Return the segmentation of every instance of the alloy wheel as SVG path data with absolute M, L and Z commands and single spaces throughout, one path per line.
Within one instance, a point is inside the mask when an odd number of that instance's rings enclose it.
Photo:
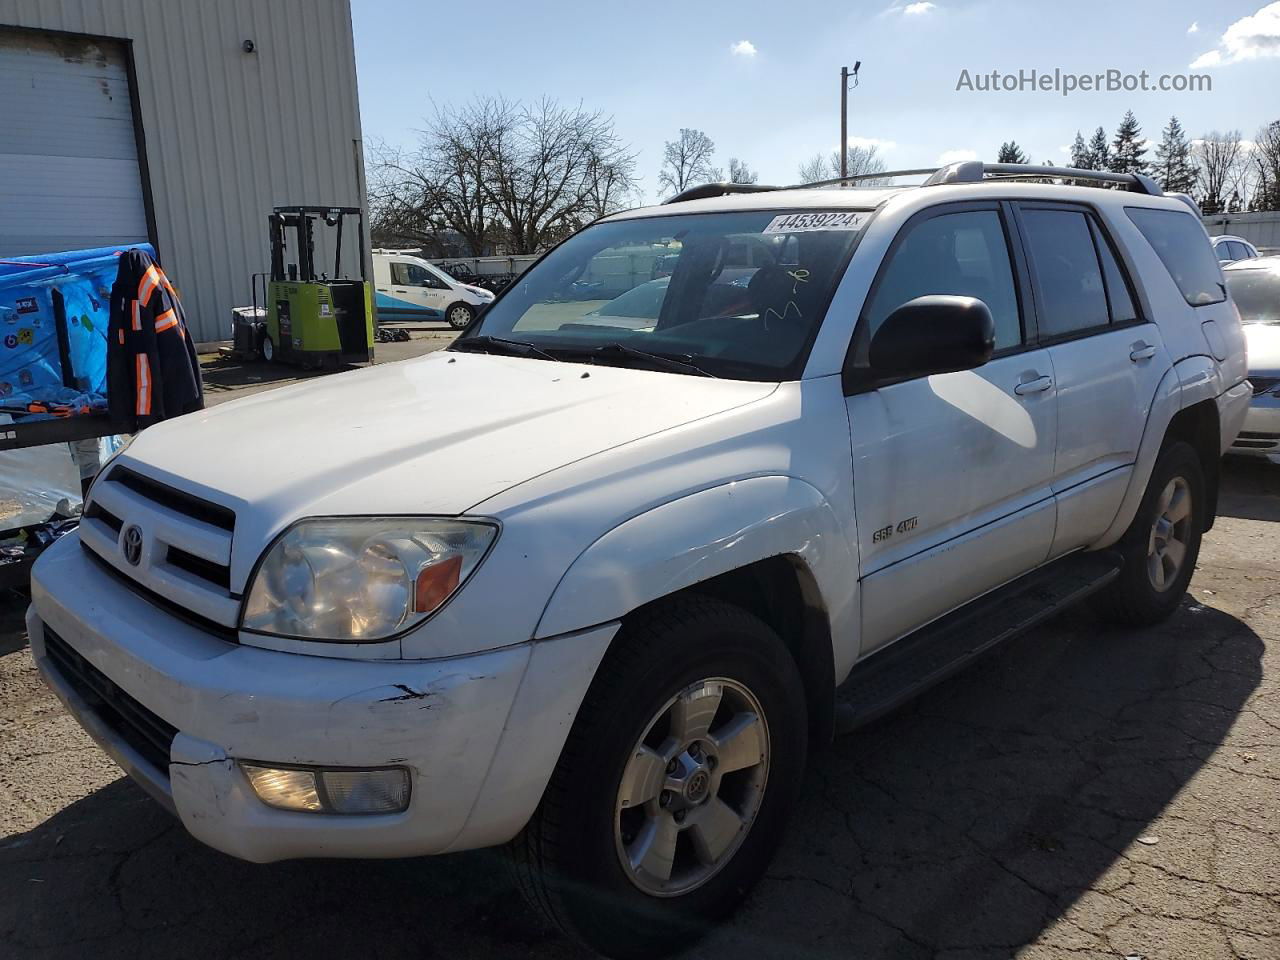
M 1148 577 L 1155 590 L 1163 593 L 1177 580 L 1185 562 L 1191 535 L 1191 525 L 1193 520 L 1191 487 L 1182 476 L 1174 476 L 1166 486 L 1157 503 L 1157 513 L 1149 537 L 1147 564 Z
M 615 845 L 623 870 L 634 884 L 648 894 L 661 897 L 679 896 L 704 884 L 732 859 L 751 827 L 763 799 L 770 763 L 770 741 L 766 719 L 756 696 L 743 684 L 724 678 L 709 678 L 687 686 L 656 713 L 633 749 L 619 784 L 615 813 Z

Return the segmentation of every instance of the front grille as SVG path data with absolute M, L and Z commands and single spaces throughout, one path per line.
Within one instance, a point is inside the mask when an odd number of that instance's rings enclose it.
M 124 466 L 115 466 L 106 479 L 119 483 L 146 498 L 187 516 L 230 532 L 234 531 L 235 513 L 229 509 L 202 499 L 142 475 Z
M 135 590 L 168 611 L 198 624 L 211 626 L 214 634 L 234 640 L 241 598 L 232 589 L 230 562 L 236 514 L 230 509 L 151 478 L 128 466 L 116 464 L 95 484 L 80 529 L 81 542 L 108 570 Z
M 104 723 L 167 780 L 171 744 L 178 730 L 153 713 L 125 692 L 78 653 L 46 624 L 43 628 L 45 648 L 50 660 L 62 677 Z
M 1270 393 L 1280 386 L 1280 378 L 1274 377 L 1260 377 L 1250 376 L 1249 380 L 1252 384 L 1254 396 L 1257 396 Z

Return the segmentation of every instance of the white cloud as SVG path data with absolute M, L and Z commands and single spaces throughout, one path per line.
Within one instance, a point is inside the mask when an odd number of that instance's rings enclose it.
M 757 49 L 752 42 L 744 39 L 732 44 L 729 51 L 734 55 L 750 58 L 756 56 Z
M 928 13 L 936 8 L 936 4 L 927 0 L 919 0 L 919 2 L 911 2 L 901 9 L 905 16 L 914 16 L 923 15 Z
M 1068 145 L 1061 145 L 1057 147 L 1058 152 L 1065 154 L 1071 154 L 1072 147 Z
M 869 149 L 874 148 L 880 151 L 888 151 L 893 149 L 897 146 L 896 142 L 891 140 L 868 137 L 851 136 L 848 140 L 848 146 L 851 148 L 858 148 Z
M 939 155 L 937 161 L 939 165 L 944 166 L 955 162 L 964 161 L 977 160 L 979 155 L 976 151 L 963 149 L 954 149 L 943 152 Z
M 1192 35 L 1198 32 L 1200 28 L 1197 20 L 1190 25 L 1186 31 L 1188 35 Z
M 1232 23 L 1223 34 L 1216 49 L 1207 52 L 1196 58 L 1189 66 L 1193 69 L 1228 64 L 1248 60 L 1271 57 L 1280 57 L 1280 0 L 1276 0 L 1262 7 L 1254 13 Z

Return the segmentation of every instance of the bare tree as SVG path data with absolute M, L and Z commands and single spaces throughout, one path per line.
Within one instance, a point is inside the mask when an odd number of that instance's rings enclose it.
M 1237 203 L 1245 185 L 1244 180 L 1247 169 L 1247 156 L 1241 140 L 1240 132 L 1236 130 L 1225 133 L 1213 131 L 1193 143 L 1193 155 L 1197 170 L 1197 181 L 1200 205 L 1205 214 L 1223 212 L 1233 201 L 1233 194 Z
M 828 155 L 818 153 L 798 167 L 799 183 L 809 183 L 838 178 L 840 174 L 840 155 L 837 149 Z M 878 147 L 873 144 L 869 146 L 852 146 L 848 148 L 847 161 L 848 176 L 853 176 L 883 173 L 886 169 L 885 163 L 878 155 Z M 890 182 L 889 178 L 873 178 L 859 182 L 863 185 L 870 186 L 886 185 Z
M 413 153 L 378 145 L 372 152 L 368 182 L 374 241 L 413 241 L 433 252 L 442 253 L 446 237 L 458 237 L 471 255 L 487 255 L 500 241 L 514 253 L 533 253 L 586 222 L 624 206 L 636 188 L 635 157 L 616 135 L 611 117 L 576 106 L 567 107 L 547 98 L 528 106 L 501 98 L 480 98 L 463 107 L 439 109 Z
M 1280 119 L 1261 128 L 1256 136 L 1255 146 L 1251 154 L 1256 182 L 1251 207 L 1256 210 L 1280 210 Z
M 710 165 L 715 149 L 714 142 L 701 130 L 689 128 L 680 128 L 678 140 L 665 143 L 663 164 L 659 174 L 660 189 L 665 193 L 674 195 L 697 183 L 717 181 L 722 178 L 722 172 Z
M 612 119 L 599 112 L 586 112 L 580 105 L 570 109 L 548 98 L 516 111 L 515 121 L 491 144 L 491 160 L 486 189 L 504 222 L 513 253 L 533 253 L 599 215 L 602 207 L 618 201 L 624 183 L 633 182 L 634 159 L 614 132 Z M 601 182 L 601 177 L 610 182 L 607 188 Z
M 758 173 L 752 170 L 745 161 L 741 161 L 736 158 L 729 158 L 729 183 L 754 184 L 758 182 Z

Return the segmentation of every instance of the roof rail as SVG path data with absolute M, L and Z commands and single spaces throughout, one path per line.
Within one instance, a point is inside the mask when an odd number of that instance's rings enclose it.
M 739 183 L 719 182 L 700 184 L 686 189 L 663 202 L 664 205 L 694 200 L 710 198 L 735 194 L 746 194 L 778 190 L 784 188 L 773 186 L 750 183 Z
M 847 183 L 854 183 L 859 181 L 889 179 L 901 176 L 917 176 L 934 174 L 939 169 L 934 167 L 922 168 L 859 174 L 793 185 L 792 189 L 819 187 Z
M 927 176 L 923 186 L 1050 178 L 1123 185 L 1130 191 L 1155 196 L 1165 196 L 1163 190 L 1151 177 L 1136 173 L 1121 173 L 1065 167 L 1004 163 L 989 163 L 973 160 L 956 162 L 939 168 L 933 167 L 866 173 L 793 185 L 785 187 L 754 184 L 730 183 L 707 183 L 691 187 L 666 200 L 665 204 L 737 194 L 820 187 L 871 180 L 879 181 L 905 176 Z
M 976 183 L 991 180 L 1056 178 L 1125 185 L 1130 191 L 1155 196 L 1164 196 L 1163 191 L 1153 179 L 1143 174 L 1090 170 L 1077 168 L 1006 163 L 985 163 L 975 160 L 956 162 L 940 168 L 925 181 L 925 186 L 965 183 Z

